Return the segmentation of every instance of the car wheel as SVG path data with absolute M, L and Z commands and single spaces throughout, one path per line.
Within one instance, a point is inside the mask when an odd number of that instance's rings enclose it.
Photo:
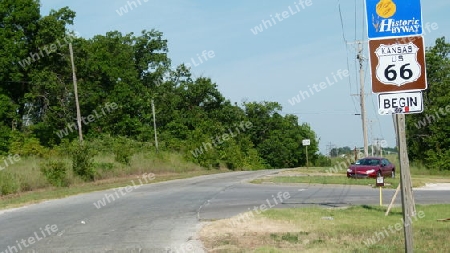
M 377 177 L 381 177 L 382 175 L 380 169 L 377 173 Z
M 391 178 L 395 178 L 395 170 L 392 170 L 391 173 Z

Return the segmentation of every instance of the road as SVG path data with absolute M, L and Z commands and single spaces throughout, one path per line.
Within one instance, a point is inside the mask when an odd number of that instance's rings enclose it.
M 249 210 L 261 210 L 263 204 L 268 208 L 284 208 L 317 205 L 325 207 L 336 207 L 357 204 L 379 204 L 379 190 L 361 186 L 340 186 L 303 184 L 294 186 L 284 186 L 267 184 L 255 185 L 246 181 L 277 172 L 273 171 L 240 172 L 203 176 L 193 178 L 145 185 L 131 186 L 125 192 L 125 188 L 78 195 L 2 212 L 0 216 L 0 253 L 31 252 L 35 253 L 68 252 L 78 253 L 115 252 L 201 252 L 201 245 L 196 239 L 196 232 L 204 221 L 231 217 Z M 450 191 L 414 190 L 416 204 L 450 203 Z M 384 189 L 384 203 L 389 202 L 395 190 Z M 109 196 L 109 203 L 106 199 L 105 194 Z M 104 206 L 98 203 L 104 200 Z M 111 196 L 115 196 L 114 201 Z

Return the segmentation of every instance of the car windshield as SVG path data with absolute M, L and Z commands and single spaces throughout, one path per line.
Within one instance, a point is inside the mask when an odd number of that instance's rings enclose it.
M 359 160 L 354 164 L 358 165 L 362 165 L 375 166 L 379 164 L 379 160 L 377 159 L 361 159 Z

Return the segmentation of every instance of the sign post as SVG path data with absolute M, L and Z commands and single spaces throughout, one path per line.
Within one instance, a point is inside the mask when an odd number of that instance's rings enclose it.
M 382 176 L 378 176 L 376 179 L 376 186 L 379 187 L 380 197 L 380 206 L 384 205 L 381 203 L 383 203 L 382 200 L 382 188 L 384 185 L 384 177 Z
M 413 252 L 413 237 L 411 217 L 415 215 L 414 203 L 406 142 L 405 114 L 423 112 L 423 106 L 421 90 L 427 89 L 427 84 L 425 68 L 425 51 L 422 33 L 422 16 L 420 0 L 365 0 L 367 18 L 369 43 L 369 57 L 371 65 L 371 71 L 372 91 L 378 94 L 379 113 L 384 115 L 389 114 L 395 114 L 395 118 L 397 138 L 397 146 L 399 150 L 400 170 L 400 183 L 404 226 L 405 252 Z M 380 186 L 380 206 L 382 203 L 382 192 Z
M 307 169 L 309 168 L 308 155 L 308 147 L 310 144 L 310 139 L 305 139 L 303 140 L 302 141 L 302 145 L 305 146 L 306 162 Z

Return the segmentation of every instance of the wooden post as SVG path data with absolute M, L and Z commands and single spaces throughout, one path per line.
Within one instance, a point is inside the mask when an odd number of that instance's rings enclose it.
M 400 179 L 401 195 L 404 227 L 405 249 L 406 253 L 413 253 L 413 237 L 412 220 L 412 216 L 414 216 L 414 204 L 412 192 L 411 178 L 410 174 L 409 161 L 407 151 L 406 139 L 405 120 L 405 114 L 396 114 L 397 137 L 400 166 Z
M 81 115 L 78 97 L 77 86 L 77 81 L 75 69 L 73 53 L 72 45 L 73 44 L 69 43 L 69 47 L 71 63 L 72 67 L 73 77 L 74 91 L 76 107 L 77 115 L 77 127 L 78 125 L 79 139 L 81 143 L 83 140 L 82 132 Z
M 400 184 L 399 184 L 390 203 L 386 212 L 385 215 L 386 217 L 389 213 L 390 209 L 391 209 L 393 204 L 400 189 Z
M 382 188 L 380 185 L 379 189 L 380 193 L 380 206 L 383 206 L 383 202 L 382 199 L 383 201 L 382 192 Z
M 157 136 L 156 120 L 155 111 L 154 101 L 152 98 L 151 102 L 153 118 L 154 132 L 155 144 L 157 154 L 159 152 Z
M 307 170 L 309 168 L 308 155 L 308 147 L 307 149 L 308 145 L 305 146 L 306 152 L 306 160 Z

